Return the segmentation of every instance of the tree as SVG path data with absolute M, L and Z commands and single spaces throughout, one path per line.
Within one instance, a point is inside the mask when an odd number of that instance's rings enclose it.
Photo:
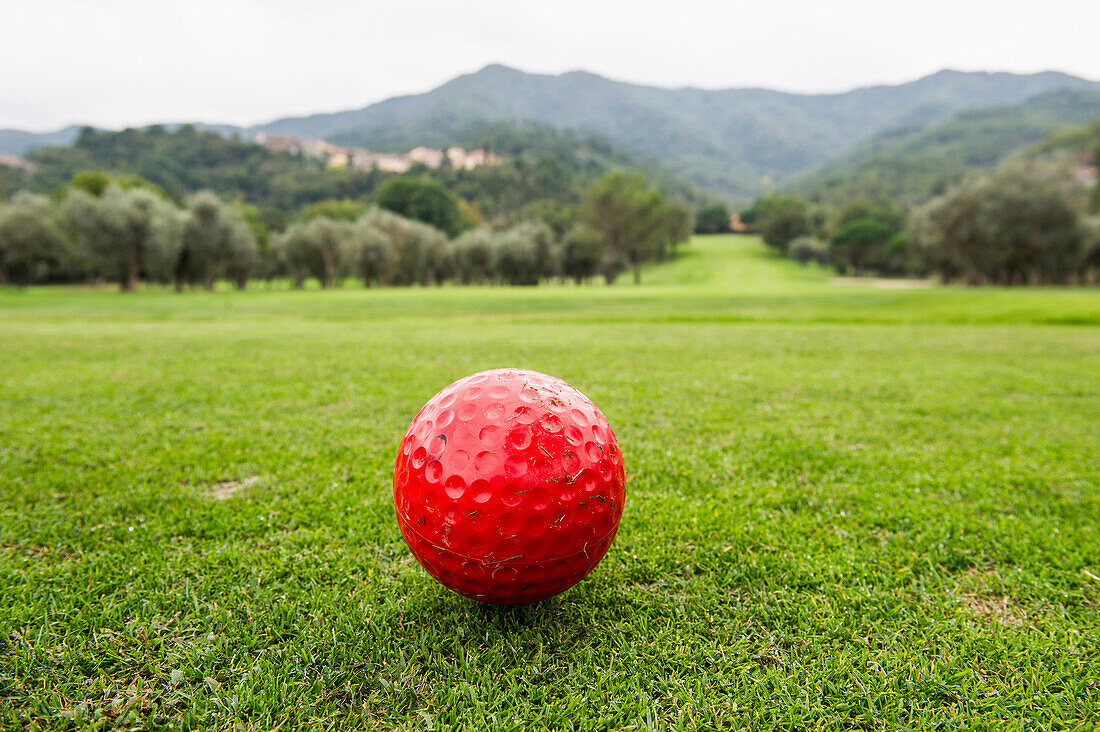
M 487 228 L 477 228 L 464 232 L 452 242 L 452 256 L 457 279 L 463 284 L 477 283 L 482 285 L 487 278 L 493 275 L 495 239 L 493 232 Z
M 765 243 L 785 253 L 789 243 L 797 237 L 809 233 L 808 207 L 805 201 L 797 196 L 773 195 L 759 200 L 756 205 L 757 211 L 754 219 Z
M 110 185 L 115 185 L 123 190 L 142 189 L 148 190 L 163 199 L 167 198 L 163 190 L 158 186 L 139 176 L 130 174 L 117 174 L 102 170 L 84 170 L 74 173 L 62 191 L 82 190 L 97 198 L 102 197 Z
M 882 252 L 896 232 L 888 225 L 876 219 L 860 218 L 843 225 L 831 238 L 829 245 L 833 261 L 839 267 L 845 267 L 857 275 L 864 273 L 872 263 L 881 259 Z
M 569 230 L 562 241 L 561 265 L 564 275 L 571 278 L 578 284 L 599 273 L 601 261 L 605 248 L 602 238 L 599 232 L 593 228 L 584 224 L 578 224 Z
M 587 190 L 582 208 L 582 221 L 600 233 L 612 256 L 604 258 L 603 274 L 610 284 L 620 271 L 619 265 L 624 264 L 633 268 L 635 284 L 640 283 L 642 264 L 653 259 L 672 234 L 673 208 L 668 205 L 658 190 L 648 187 L 644 178 L 639 172 L 630 176 L 615 171 L 599 180 Z
M 1080 268 L 1085 230 L 1071 200 L 1082 198 L 1071 175 L 1059 168 L 1040 165 L 1005 166 L 990 174 L 971 178 L 926 204 L 913 215 L 908 232 L 911 243 L 946 280 L 961 276 L 969 285 L 990 282 L 1002 284 L 1066 283 Z
M 325 218 L 317 218 L 306 224 L 307 235 L 314 243 L 319 254 L 322 266 L 319 276 L 323 289 L 333 286 L 337 281 L 339 254 L 346 240 L 350 238 L 352 227 L 349 223 Z
M 731 215 L 729 210 L 725 205 L 715 204 L 702 209 L 696 214 L 694 229 L 696 233 L 705 234 L 726 233 L 730 232 L 730 223 Z
M 1090 213 L 1100 213 L 1100 185 L 1094 185 L 1091 196 L 1090 203 Z M 1093 164 L 1096 169 L 1100 171 L 1100 139 L 1098 139 L 1093 154 Z
M 664 225 L 662 229 L 663 237 L 659 245 L 657 256 L 657 261 L 663 261 L 668 257 L 675 256 L 678 245 L 689 241 L 693 233 L 693 221 L 690 209 L 683 205 L 672 203 L 666 203 L 663 217 Z
M 390 284 L 396 260 L 394 249 L 384 232 L 364 221 L 360 220 L 353 226 L 344 242 L 343 255 L 346 269 L 362 279 L 365 287 L 370 287 L 372 282 L 376 282 L 380 287 Z
M 282 267 L 293 279 L 295 288 L 300 289 L 304 287 L 305 280 L 311 276 L 323 277 L 324 265 L 319 248 L 311 236 L 306 224 L 293 224 L 273 240 L 273 248 Z
M 51 269 L 59 264 L 65 253 L 65 243 L 61 232 L 54 222 L 49 200 L 42 196 L 21 192 L 16 195 L 11 202 L 0 205 L 0 283 L 13 282 L 20 286 L 24 286 L 35 280 L 43 279 Z
M 515 239 L 526 241 L 532 244 L 536 266 L 536 279 L 558 276 L 560 269 L 560 263 L 556 254 L 556 244 L 554 232 L 550 226 L 541 221 L 524 221 L 509 229 L 507 233 Z
M 513 285 L 537 285 L 539 281 L 540 265 L 536 244 L 519 226 L 501 233 L 496 239 L 494 250 L 494 268 L 503 282 Z
M 175 207 L 145 187 L 125 189 L 111 182 L 98 198 L 79 188 L 71 189 L 62 202 L 60 215 L 65 226 L 72 234 L 96 273 L 119 282 L 122 291 L 134 291 L 140 275 L 162 280 L 167 278 L 181 243 L 179 221 Z
M 1095 283 L 1100 282 L 1100 216 L 1093 216 L 1083 220 L 1081 228 L 1082 242 L 1082 252 L 1078 269 L 1079 280 L 1083 283 Z
M 270 279 L 274 272 L 274 264 L 271 243 L 271 230 L 263 214 L 256 206 L 236 200 L 232 205 L 233 210 L 247 226 L 252 235 L 255 246 L 255 256 L 247 255 L 246 258 L 251 264 L 245 276 L 255 275 Z M 243 285 L 238 277 L 234 277 L 238 287 L 243 289 Z M 241 269 L 236 269 L 237 274 L 243 273 Z
M 838 229 L 854 221 L 861 219 L 872 219 L 884 223 L 894 231 L 899 231 L 904 227 L 906 213 L 904 209 L 898 202 L 886 200 L 874 200 L 862 197 L 848 202 L 842 207 L 837 217 L 836 225 Z
M 446 233 L 450 237 L 456 236 L 462 230 L 465 220 L 459 205 L 458 198 L 437 181 L 425 176 L 417 177 L 400 176 L 387 181 L 378 192 L 376 200 L 380 207 L 409 219 L 427 224 Z
M 226 275 L 232 276 L 239 289 L 246 284 L 249 274 L 259 261 L 254 235 L 245 220 L 212 192 L 204 191 L 189 197 L 183 226 L 182 249 L 176 263 L 175 278 L 177 289 L 182 289 L 184 282 L 201 282 L 205 290 L 212 290 L 217 280 Z
M 389 239 L 396 257 L 393 273 L 393 283 L 403 285 L 435 283 L 440 268 L 447 265 L 448 251 L 446 235 L 437 229 L 417 221 L 413 221 L 386 210 L 372 208 L 359 220 L 378 229 Z
M 369 207 L 361 201 L 346 199 L 328 199 L 311 204 L 302 209 L 298 216 L 298 221 L 305 223 L 317 218 L 325 218 L 338 221 L 353 222 L 365 213 Z
M 555 236 L 561 239 L 572 225 L 577 215 L 576 206 L 551 199 L 538 199 L 527 204 L 520 212 L 522 217 L 527 220 L 536 220 L 544 222 L 552 229 Z
M 338 276 L 346 271 L 341 265 L 349 262 L 347 250 L 355 228 L 351 223 L 324 218 L 314 218 L 308 222 L 292 224 L 280 240 L 280 250 L 283 260 L 294 277 L 296 287 L 302 288 L 306 277 L 315 276 L 325 289 L 337 283 Z

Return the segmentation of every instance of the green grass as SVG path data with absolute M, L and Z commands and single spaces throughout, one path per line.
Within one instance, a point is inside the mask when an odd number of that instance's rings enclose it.
M 646 272 L 646 286 L 621 286 L 187 294 L 36 289 L 0 297 L 0 727 L 62 729 L 89 725 L 158 728 L 331 729 L 884 728 L 1093 729 L 1100 724 L 1100 292 L 1080 290 L 888 290 L 830 286 L 828 273 L 773 259 L 751 238 L 698 239 L 684 258 Z M 447 592 L 414 563 L 394 522 L 389 483 L 397 442 L 420 405 L 453 378 L 507 364 L 561 375 L 595 400 L 619 434 L 628 468 L 627 506 L 618 540 L 593 575 L 557 599 L 521 608 L 486 607 Z

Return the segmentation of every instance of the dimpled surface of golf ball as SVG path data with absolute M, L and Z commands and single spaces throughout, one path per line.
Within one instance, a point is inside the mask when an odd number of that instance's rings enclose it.
M 400 530 L 419 563 L 445 586 L 469 598 L 491 603 L 512 604 L 535 602 L 560 593 L 584 578 L 605 555 L 615 536 L 624 505 L 624 464 L 618 442 L 604 415 L 587 397 L 560 379 L 530 370 L 501 369 L 477 373 L 456 381 L 430 399 L 411 424 L 400 445 L 394 471 L 393 493 Z

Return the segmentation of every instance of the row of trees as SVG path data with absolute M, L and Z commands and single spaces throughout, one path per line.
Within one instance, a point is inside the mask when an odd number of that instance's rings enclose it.
M 226 203 L 208 190 L 191 195 L 177 205 L 155 186 L 135 176 L 110 179 L 101 174 L 76 176 L 52 198 L 23 192 L 0 207 L 0 282 L 115 281 L 127 292 L 141 280 L 212 289 L 218 280 L 228 279 L 243 289 L 251 277 L 290 277 L 299 288 L 311 277 L 328 287 L 355 276 L 369 286 L 429 284 L 450 280 L 466 284 L 487 282 L 528 285 L 556 276 L 581 282 L 600 274 L 610 284 L 626 268 L 633 268 L 637 282 L 644 262 L 667 257 L 676 245 L 691 236 L 691 214 L 686 208 L 669 203 L 640 176 L 611 173 L 590 186 L 569 224 L 558 231 L 540 220 L 497 229 L 481 226 L 458 233 L 458 226 L 445 230 L 414 218 L 454 223 L 454 197 L 433 182 L 414 181 L 394 187 L 394 195 L 382 202 L 409 215 L 351 200 L 325 201 L 303 209 L 298 221 L 271 237 L 251 205 Z
M 299 287 L 312 276 L 328 287 L 349 276 L 361 279 L 365 285 L 427 285 L 449 280 L 464 284 L 496 283 L 531 286 L 551 277 L 568 278 L 580 283 L 599 275 L 610 285 L 627 268 L 633 269 L 635 282 L 639 282 L 643 263 L 664 258 L 691 235 L 691 211 L 667 201 L 638 174 L 610 173 L 589 188 L 572 225 L 560 233 L 543 221 L 526 221 L 501 230 L 483 226 L 466 230 L 451 240 L 439 229 L 383 209 L 371 209 L 351 221 L 345 214 L 355 210 L 354 204 L 313 207 L 304 219 L 274 239 L 276 258 Z M 439 210 L 430 206 L 425 209 L 434 216 Z M 324 211 L 333 215 L 315 215 Z
M 111 280 L 119 283 L 122 290 L 132 291 L 140 279 L 161 282 L 174 282 L 180 290 L 186 284 L 201 284 L 209 290 L 220 279 L 229 277 L 243 287 L 260 261 L 256 240 L 243 215 L 207 191 L 190 197 L 182 209 L 147 187 L 126 188 L 112 182 L 98 196 L 81 188 L 71 188 L 57 204 L 43 196 L 22 192 L 0 208 L 0 281 L 18 284 L 47 281 Z
M 830 216 L 829 212 L 793 195 L 775 195 L 759 199 L 741 218 L 755 227 L 769 246 L 801 262 L 813 261 L 835 267 L 838 271 L 857 275 L 914 276 L 937 274 L 945 281 L 963 281 L 970 284 L 1035 284 L 1097 281 L 1100 270 L 1100 219 L 1089 212 L 1088 196 L 1070 170 L 1058 165 L 1034 161 L 1003 166 L 991 172 L 975 175 L 911 211 L 892 201 L 859 199 L 848 203 Z
M 482 284 L 493 282 L 532 286 L 547 277 L 559 274 L 559 252 L 549 228 L 542 223 L 524 223 L 499 232 L 483 227 L 467 231 L 451 241 L 436 228 L 380 209 L 372 209 L 353 222 L 321 218 L 293 225 L 274 239 L 274 251 L 277 262 L 300 288 L 308 278 L 316 278 L 323 287 L 337 286 L 348 278 L 357 278 L 366 286 L 429 285 L 451 280 L 464 284 Z

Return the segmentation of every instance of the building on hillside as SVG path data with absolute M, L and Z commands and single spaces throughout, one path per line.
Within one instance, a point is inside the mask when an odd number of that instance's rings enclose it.
M 294 155 L 300 154 L 310 159 L 324 160 L 329 167 L 345 167 L 349 162 L 349 155 L 348 150 L 323 140 L 309 139 L 288 135 L 279 135 L 264 133 L 259 133 L 256 137 L 256 142 L 267 149 L 278 152 L 283 152 Z
M 374 156 L 374 166 L 383 171 L 401 174 L 406 173 L 411 168 L 412 162 L 407 154 L 391 154 L 381 153 Z
M 414 164 L 420 163 L 433 170 L 441 168 L 444 160 L 448 160 L 452 168 L 459 170 L 470 170 L 483 165 L 496 165 L 501 162 L 499 158 L 480 149 L 468 151 L 459 147 L 451 147 L 445 151 L 438 149 L 421 146 L 406 153 L 380 153 L 357 147 L 342 147 L 323 140 L 302 138 L 294 136 L 261 133 L 256 136 L 256 143 L 270 150 L 303 156 L 307 158 L 322 161 L 327 168 L 352 168 L 360 170 L 370 170 L 374 168 L 387 172 L 401 174 L 408 172 Z
M 739 213 L 735 213 L 730 216 L 729 227 L 731 232 L 740 233 L 750 232 L 750 227 L 742 221 Z
M 256 137 L 256 143 L 270 150 L 278 152 L 284 152 L 295 155 L 301 153 L 301 140 L 296 137 L 288 135 L 276 135 L 261 132 Z
M 467 152 L 464 165 L 465 169 L 470 170 L 488 164 L 489 157 L 485 151 L 481 149 L 476 149 Z
M 34 173 L 39 166 L 35 163 L 17 155 L 4 155 L 0 157 L 0 166 L 17 169 L 28 175 Z
M 441 167 L 444 156 L 444 151 L 423 146 L 415 148 L 408 153 L 408 156 L 413 163 L 422 163 L 431 169 L 437 169 Z
M 501 161 L 499 157 L 482 149 L 468 150 L 456 146 L 447 149 L 446 155 L 453 169 L 460 170 L 472 170 L 481 166 L 492 166 L 499 165 Z
M 463 148 L 457 147 L 451 147 L 447 149 L 445 154 L 452 168 L 456 170 L 465 169 L 465 164 L 466 152 Z

